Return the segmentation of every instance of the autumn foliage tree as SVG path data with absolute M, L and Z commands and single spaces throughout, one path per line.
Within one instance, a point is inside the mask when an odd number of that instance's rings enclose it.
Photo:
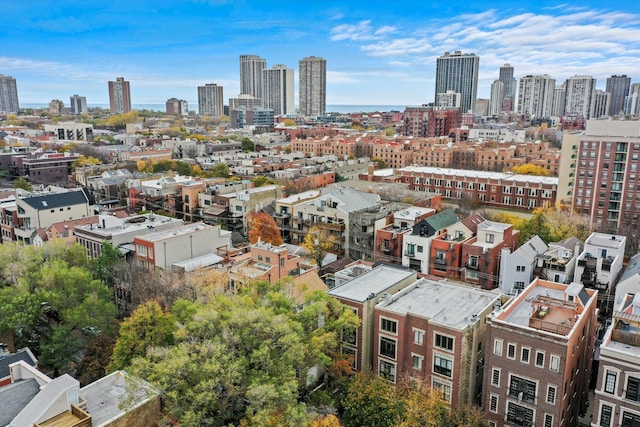
M 327 252 L 334 252 L 338 243 L 337 238 L 328 231 L 324 229 L 316 227 L 312 227 L 306 235 L 302 245 L 306 250 L 308 256 L 316 261 L 318 267 L 322 267 L 322 261 Z
M 549 170 L 541 166 L 536 165 L 529 163 L 521 165 L 512 167 L 511 171 L 517 174 L 524 175 L 549 176 L 550 174 Z
M 278 227 L 273 218 L 265 212 L 261 211 L 259 212 L 251 212 L 247 215 L 248 227 L 248 234 L 249 242 L 253 244 L 260 240 L 266 243 L 270 243 L 277 246 L 282 245 L 283 241 Z

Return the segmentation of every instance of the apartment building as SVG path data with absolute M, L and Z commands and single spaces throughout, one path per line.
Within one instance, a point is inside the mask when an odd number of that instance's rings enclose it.
M 414 224 L 436 213 L 435 209 L 416 207 L 412 206 L 393 213 L 392 222 L 384 227 L 377 230 L 375 236 L 375 260 L 377 261 L 400 264 L 402 259 L 403 237 L 407 234 L 412 233 Z
M 548 250 L 544 253 L 537 256 L 533 274 L 537 277 L 543 279 L 566 284 L 573 280 L 575 268 L 578 257 L 582 252 L 584 243 L 575 237 L 570 237 L 562 241 L 549 243 Z
M 395 383 L 402 379 L 414 379 L 425 383 L 435 390 L 441 391 L 443 399 L 454 408 L 464 404 L 478 404 L 481 396 L 483 379 L 482 365 L 485 355 L 486 316 L 503 303 L 500 294 L 458 284 L 428 280 L 423 278 L 395 294 L 385 294 L 375 307 L 373 361 L 374 372 L 391 382 Z
M 372 369 L 374 345 L 374 336 L 376 328 L 374 308 L 384 293 L 393 294 L 415 282 L 418 277 L 414 271 L 386 265 L 379 265 L 371 270 L 347 282 L 328 291 L 329 295 L 335 297 L 343 304 L 349 307 L 359 318 L 362 324 L 355 330 L 343 330 L 341 338 L 341 353 L 353 356 L 353 367 L 357 370 L 364 371 Z
M 600 347 L 598 373 L 591 427 L 608 427 L 619 426 L 628 427 L 640 425 L 640 359 L 640 294 L 629 293 L 623 296 L 620 304 L 613 314 L 612 322 L 607 329 Z
M 403 134 L 406 136 L 423 137 L 428 138 L 445 136 L 448 137 L 451 133 L 453 129 L 459 128 L 462 124 L 462 113 L 460 108 L 437 108 L 426 106 L 407 106 L 404 112 L 404 119 Z
M 224 254 L 232 247 L 230 231 L 222 230 L 219 225 L 213 226 L 199 222 L 180 226 L 165 230 L 157 230 L 149 229 L 148 232 L 136 235 L 133 242 L 135 246 L 135 262 L 144 269 L 151 270 L 156 268 L 177 270 L 174 266 L 181 267 L 186 271 L 202 268 L 209 267 L 224 260 L 219 254 Z M 189 260 L 193 265 L 176 265 Z
M 626 236 L 614 235 L 595 232 L 589 236 L 585 242 L 583 252 L 578 256 L 577 263 L 574 273 L 573 281 L 584 284 L 587 288 L 594 288 L 599 290 L 603 293 L 610 294 L 622 269 L 626 243 Z
M 466 218 L 449 226 L 440 233 L 434 236 L 431 242 L 429 274 L 433 276 L 459 280 L 463 266 L 461 262 L 463 244 L 471 239 L 476 235 L 478 225 L 486 220 L 478 214 L 474 214 Z
M 596 120 L 588 120 L 584 134 L 575 133 L 566 135 L 563 140 L 560 192 L 562 199 L 569 201 L 573 210 L 588 216 L 593 225 L 608 227 L 615 230 L 625 227 L 637 228 L 640 224 L 640 121 Z
M 431 263 L 431 243 L 440 233 L 460 220 L 452 210 L 448 209 L 423 219 L 413 226 L 411 234 L 407 234 L 403 237 L 402 246 L 402 265 L 410 268 L 418 272 L 428 273 Z
M 579 414 L 586 408 L 597 325 L 597 290 L 587 289 L 579 283 L 566 285 L 537 278 L 507 306 L 487 317 L 485 364 L 485 379 L 483 389 L 483 407 L 489 424 L 494 427 L 511 426 L 556 426 L 577 427 Z
M 479 201 L 488 206 L 526 210 L 530 210 L 539 207 L 549 207 L 555 205 L 558 183 L 558 178 L 493 172 L 487 172 L 457 169 L 445 169 L 430 167 L 407 167 L 396 171 L 400 176 L 401 182 L 407 184 L 408 188 L 415 191 L 434 192 L 442 195 L 443 199 L 454 200 L 459 200 L 464 197 Z
M 640 292 L 640 252 L 631 258 L 621 276 L 615 287 L 615 307 L 618 307 L 623 301 L 626 294 L 629 293 L 635 294 Z
M 292 237 L 291 239 L 292 216 L 296 214 L 296 206 L 306 201 L 314 199 L 320 196 L 320 192 L 315 190 L 308 191 L 283 198 L 275 200 L 275 211 L 273 216 L 280 231 L 284 243 L 291 243 Z
M 547 246 L 537 234 L 523 244 L 513 252 L 509 247 L 502 248 L 500 256 L 500 268 L 499 287 L 502 292 L 506 294 L 518 294 L 524 287 L 530 283 L 533 277 L 537 257 L 548 250 Z
M 484 289 L 493 289 L 499 286 L 499 266 L 500 266 L 502 250 L 506 248 L 513 252 L 517 249 L 519 230 L 514 230 L 511 224 L 500 223 L 491 221 L 485 221 L 478 224 L 476 236 L 466 241 L 462 245 L 461 258 L 463 280 L 467 282 L 479 285 Z

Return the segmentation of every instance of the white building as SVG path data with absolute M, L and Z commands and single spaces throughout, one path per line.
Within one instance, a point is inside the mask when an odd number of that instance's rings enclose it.
M 601 291 L 605 291 L 610 292 L 618 275 L 622 269 L 626 243 L 626 236 L 614 235 L 594 232 L 586 239 L 583 252 L 579 256 L 577 265 L 574 274 L 573 281 L 584 284 L 587 287 L 595 288 Z
M 536 257 L 549 249 L 540 237 L 536 235 L 520 246 L 514 253 L 507 246 L 501 250 L 499 287 L 502 292 L 506 294 L 516 294 L 523 290 L 525 286 L 531 283 L 536 262 Z

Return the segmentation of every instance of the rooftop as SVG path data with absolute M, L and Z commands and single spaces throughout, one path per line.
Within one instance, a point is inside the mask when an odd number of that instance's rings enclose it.
M 610 248 L 619 248 L 623 247 L 626 242 L 626 236 L 615 235 L 595 232 L 589 236 L 585 242 L 585 251 L 587 250 L 587 246 L 603 247 Z
M 583 285 L 576 283 L 565 285 L 545 280 L 536 279 L 503 311 L 496 314 L 496 320 L 505 322 L 514 326 L 533 329 L 543 332 L 566 336 L 571 333 L 587 305 L 594 303 L 596 291 L 585 289 Z
M 416 277 L 415 271 L 403 269 L 399 267 L 394 267 L 386 265 L 379 265 L 370 271 L 355 278 L 340 286 L 336 287 L 329 291 L 330 295 L 341 298 L 360 302 L 364 302 L 371 298 L 384 292 L 398 283 L 411 277 Z
M 0 388 L 0 402 L 2 402 L 2 410 L 0 410 L 0 426 L 7 426 L 27 405 L 37 395 L 40 390 L 38 383 L 34 378 L 24 380 L 20 380 Z
M 541 176 L 527 175 L 519 175 L 510 173 L 492 172 L 469 170 L 419 166 L 411 166 L 399 169 L 399 171 L 403 171 L 417 173 L 443 175 L 453 175 L 461 177 L 476 178 L 499 180 L 508 180 L 520 182 L 552 184 L 558 185 L 558 178 Z
M 80 397 L 84 399 L 87 403 L 87 412 L 91 414 L 93 426 L 99 426 L 103 425 L 108 421 L 120 417 L 129 411 L 140 406 L 155 397 L 158 393 L 151 385 L 139 379 L 131 377 L 123 371 L 117 371 L 105 377 L 80 389 Z
M 197 223 L 193 223 L 174 228 L 170 230 L 153 232 L 143 235 L 136 237 L 139 239 L 150 242 L 156 242 L 173 238 L 179 236 L 190 234 L 209 229 L 209 230 L 215 227 L 199 222 Z
M 24 203 L 37 210 L 47 210 L 81 204 L 89 204 L 88 200 L 84 192 L 80 190 L 74 190 L 62 193 L 57 193 L 40 196 L 27 197 L 19 199 L 18 204 Z
M 417 217 L 430 213 L 434 213 L 436 209 L 419 207 L 415 206 L 412 206 L 401 210 L 394 213 L 394 219 L 398 219 L 402 220 L 403 219 L 415 221 Z
M 292 204 L 297 202 L 315 198 L 319 196 L 320 192 L 316 190 L 311 190 L 302 193 L 294 194 L 288 197 L 276 200 L 277 203 Z
M 494 304 L 496 300 L 500 298 L 500 294 L 495 292 L 482 290 L 468 286 L 441 281 L 435 281 L 422 278 L 407 288 L 393 295 L 379 303 L 377 307 L 381 309 L 403 315 L 409 314 L 427 318 L 431 321 L 461 330 L 473 321 L 473 316 L 478 314 Z

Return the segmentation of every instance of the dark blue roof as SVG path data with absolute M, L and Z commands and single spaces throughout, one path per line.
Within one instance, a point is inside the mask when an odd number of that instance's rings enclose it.
M 46 195 L 43 196 L 27 197 L 20 200 L 37 210 L 45 210 L 81 204 L 87 204 L 88 200 L 84 192 L 85 191 L 69 191 L 69 192 Z
M 30 353 L 25 347 L 15 353 L 4 356 L 0 356 L 0 379 L 10 376 L 9 365 L 21 360 L 34 367 L 37 363 L 37 360 L 33 359 Z

